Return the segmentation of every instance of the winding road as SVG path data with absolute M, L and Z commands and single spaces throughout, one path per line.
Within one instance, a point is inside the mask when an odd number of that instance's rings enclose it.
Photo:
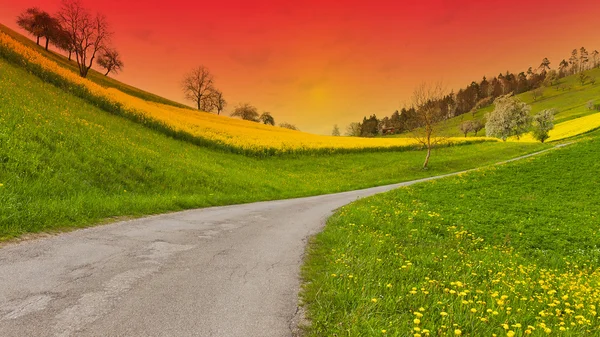
M 155 216 L 96 227 L 10 245 L 0 249 L 0 336 L 18 336 L 293 336 L 297 327 L 298 313 L 299 272 L 308 238 L 321 230 L 326 220 L 336 209 L 357 199 L 423 181 L 445 177 L 441 176 L 356 191 L 311 197 L 200 209 Z

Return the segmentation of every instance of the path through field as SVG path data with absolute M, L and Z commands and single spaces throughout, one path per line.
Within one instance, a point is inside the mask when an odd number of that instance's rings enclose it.
M 297 322 L 297 296 L 300 284 L 298 276 L 307 239 L 320 230 L 334 210 L 357 199 L 421 181 L 439 177 L 349 192 L 304 198 L 201 209 L 156 216 L 91 228 L 0 248 L 0 335 L 5 336 L 288 336 L 293 335 Z

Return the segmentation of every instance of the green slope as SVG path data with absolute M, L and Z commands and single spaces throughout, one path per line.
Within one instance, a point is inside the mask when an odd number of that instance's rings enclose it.
M 144 100 L 186 108 L 189 108 L 184 105 L 164 98 L 159 96 L 128 85 L 110 77 L 105 76 L 94 69 L 91 69 L 87 78 L 104 87 L 117 89 L 130 95 L 144 99 Z M 79 71 L 74 60 L 70 61 L 64 56 L 51 50 L 47 51 L 30 39 L 0 23 L 0 32 L 3 32 L 24 45 L 35 50 L 64 68 L 69 70 L 79 75 Z
M 430 171 L 419 170 L 425 154 L 421 151 L 345 154 L 326 156 L 297 156 L 261 159 L 215 151 L 173 139 L 125 119 L 108 113 L 41 80 L 26 71 L 0 59 L 0 185 L 0 240 L 32 232 L 47 231 L 89 225 L 115 216 L 136 216 L 190 208 L 312 195 L 380 185 L 470 168 L 545 148 L 537 144 L 484 143 L 440 149 L 434 152 Z
M 305 280 L 304 297 L 312 323 L 309 336 L 522 336 L 600 336 L 600 322 L 597 311 L 600 306 L 600 235 L 598 226 L 600 214 L 600 131 L 581 138 L 578 143 L 531 159 L 401 189 L 359 201 L 343 208 L 330 219 L 323 233 L 318 235 L 309 254 L 304 271 Z
M 600 104 L 600 68 L 596 68 L 584 72 L 589 76 L 597 79 L 596 83 L 592 84 L 588 81 L 583 85 L 579 82 L 578 75 L 572 75 L 561 79 L 552 86 L 544 88 L 542 97 L 534 100 L 532 91 L 527 92 L 517 95 L 518 98 L 531 105 L 533 114 L 545 109 L 549 109 L 554 108 L 558 110 L 555 121 L 556 124 L 598 112 L 594 110 L 589 110 L 586 106 L 591 99 L 596 104 Z M 457 129 L 463 121 L 474 120 L 484 120 L 487 113 L 493 111 L 493 105 L 482 109 L 477 110 L 474 115 L 469 113 L 458 116 L 448 120 L 440 124 L 439 129 L 440 134 L 451 137 L 460 137 L 464 135 Z M 411 137 L 410 133 L 390 136 L 387 137 Z M 479 136 L 485 136 L 485 128 L 478 133 Z M 475 136 L 471 132 L 469 136 Z

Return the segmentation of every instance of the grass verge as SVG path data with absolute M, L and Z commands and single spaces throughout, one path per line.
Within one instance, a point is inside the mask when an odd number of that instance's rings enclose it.
M 598 224 L 600 213 L 600 176 L 599 132 L 584 137 L 576 144 L 525 160 L 440 180 L 411 186 L 362 200 L 343 208 L 329 220 L 325 230 L 312 241 L 303 271 L 305 282 L 302 295 L 312 324 L 308 330 L 310 336 L 547 336 L 599 336 L 600 330 L 597 309 L 600 304 L 600 239 Z

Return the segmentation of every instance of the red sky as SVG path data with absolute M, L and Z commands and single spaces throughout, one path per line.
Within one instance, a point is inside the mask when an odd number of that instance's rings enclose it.
M 505 71 L 524 71 L 530 66 L 537 67 L 543 57 L 549 57 L 553 68 L 574 49 L 584 46 L 589 50 L 600 49 L 600 0 L 507 0 L 335 1 L 327 0 L 287 1 L 250 1 L 230 0 L 208 1 L 166 1 L 82 0 L 86 6 L 107 16 L 114 32 L 113 44 L 121 53 L 126 64 L 125 71 L 116 77 L 127 83 L 184 103 L 179 84 L 184 73 L 202 63 L 214 73 L 217 86 L 225 93 L 229 112 L 238 102 L 248 102 L 258 107 L 259 111 L 270 111 L 278 122 L 289 122 L 308 132 L 329 133 L 336 122 L 343 131 L 347 124 L 369 114 L 388 115 L 408 102 L 413 88 L 421 82 L 443 81 L 447 88 L 456 90 L 485 75 L 492 76 Z M 37 6 L 54 13 L 60 4 L 60 0 L 0 0 L 0 22 L 15 28 L 15 17 L 26 7 Z

